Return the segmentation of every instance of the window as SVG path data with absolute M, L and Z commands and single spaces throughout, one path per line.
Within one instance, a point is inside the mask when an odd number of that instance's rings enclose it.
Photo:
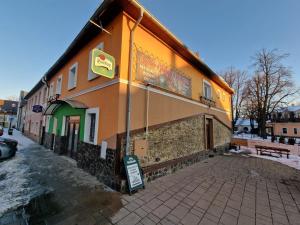
M 210 83 L 204 80 L 203 87 L 204 91 L 203 89 L 204 95 L 204 97 L 208 99 L 211 99 L 212 98 L 211 87 Z
M 294 128 L 294 134 L 298 134 L 297 129 L 298 128 Z
M 71 66 L 69 70 L 68 83 L 68 90 L 75 88 L 77 83 L 77 77 L 78 63 L 75 63 L 75 64 Z
M 287 134 L 287 128 L 282 128 L 282 132 L 283 134 Z
M 90 115 L 89 113 L 90 119 L 90 125 L 89 140 L 90 142 L 94 142 L 95 134 L 95 124 L 96 126 L 95 122 L 96 118 L 96 114 L 95 113 L 91 113 Z
M 89 59 L 88 74 L 88 80 L 92 80 L 96 78 L 97 77 L 98 77 L 100 76 L 94 73 L 93 72 L 91 69 L 91 65 L 92 61 L 91 63 L 92 57 L 92 49 L 89 54 Z M 100 43 L 96 46 L 97 49 L 104 50 L 104 43 L 102 42 Z
M 221 97 L 221 92 L 218 88 L 217 93 L 217 98 L 220 99 Z
M 54 84 L 53 81 L 50 85 L 49 93 L 49 97 L 53 96 L 54 92 Z
M 43 103 L 46 103 L 47 101 L 47 88 L 44 88 L 43 93 Z
M 98 130 L 99 112 L 99 108 L 91 108 L 86 110 L 85 123 L 84 141 L 95 145 L 97 144 Z
M 60 75 L 57 80 L 56 87 L 56 94 L 61 94 L 62 84 L 62 75 Z
M 39 92 L 38 103 L 41 104 L 41 91 Z

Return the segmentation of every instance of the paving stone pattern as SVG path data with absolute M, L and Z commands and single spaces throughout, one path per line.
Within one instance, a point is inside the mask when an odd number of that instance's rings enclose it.
M 122 198 L 123 208 L 111 218 L 111 224 L 126 225 L 142 224 L 147 225 L 158 224 L 169 225 L 173 224 L 190 225 L 196 224 L 205 225 L 214 225 L 218 224 L 227 225 L 272 225 L 283 225 L 287 224 L 294 225 L 300 224 L 300 176 L 299 171 L 272 161 L 257 158 L 238 156 L 218 156 L 195 164 L 179 171 L 171 175 L 160 178 L 148 184 L 145 189 L 131 196 L 124 194 Z

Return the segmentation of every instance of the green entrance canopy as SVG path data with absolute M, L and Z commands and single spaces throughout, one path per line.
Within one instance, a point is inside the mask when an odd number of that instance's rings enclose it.
M 85 104 L 78 101 L 72 100 L 56 100 L 48 105 L 44 113 L 44 115 L 53 115 L 54 113 L 61 105 L 66 104 L 70 105 L 72 107 L 78 109 L 84 109 L 88 108 Z

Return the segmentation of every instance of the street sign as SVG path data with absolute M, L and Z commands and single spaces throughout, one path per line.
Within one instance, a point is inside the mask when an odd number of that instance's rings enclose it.
M 33 112 L 38 113 L 42 112 L 43 108 L 41 105 L 33 105 L 32 110 Z
M 139 189 L 144 188 L 144 183 L 142 175 L 141 170 L 137 156 L 133 155 L 128 155 L 130 156 L 125 156 L 123 160 L 124 160 L 125 169 L 127 177 L 128 182 L 129 190 L 130 193 L 135 190 Z
M 93 49 L 92 52 L 92 59 L 91 68 L 93 72 L 94 73 L 111 79 L 114 78 L 115 72 L 115 61 L 114 57 L 106 53 L 99 49 Z

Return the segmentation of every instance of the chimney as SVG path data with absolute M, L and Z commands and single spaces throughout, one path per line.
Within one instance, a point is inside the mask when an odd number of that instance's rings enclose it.
M 200 55 L 198 51 L 195 51 L 194 53 L 200 60 Z

